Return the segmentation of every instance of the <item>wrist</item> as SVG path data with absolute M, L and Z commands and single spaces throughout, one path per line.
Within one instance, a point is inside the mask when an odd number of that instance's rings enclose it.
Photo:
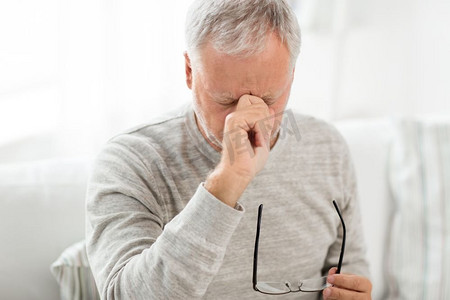
M 218 166 L 206 179 L 204 186 L 208 191 L 218 199 L 228 205 L 234 208 L 237 202 L 241 196 L 252 179 L 250 176 L 246 176 L 238 174 L 232 171 L 222 167 Z

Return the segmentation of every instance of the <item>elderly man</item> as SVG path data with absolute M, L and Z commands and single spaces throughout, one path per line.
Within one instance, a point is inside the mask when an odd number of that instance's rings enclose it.
M 87 252 L 102 299 L 254 299 L 275 297 L 266 294 L 283 294 L 283 299 L 370 299 L 371 285 L 367 277 L 368 271 L 360 222 L 354 175 L 346 143 L 334 128 L 314 118 L 285 111 L 290 91 L 300 44 L 300 33 L 295 15 L 284 0 L 199 0 L 193 4 L 188 15 L 186 27 L 187 51 L 185 55 L 186 82 L 193 94 L 193 103 L 162 119 L 130 130 L 111 139 L 98 156 L 90 180 L 87 198 Z M 335 198 L 347 228 L 347 240 L 341 274 L 333 267 L 338 264 L 343 240 L 343 226 L 331 203 Z M 254 248 L 257 219 L 261 227 L 258 233 L 259 247 Z M 265 204 L 264 219 L 257 216 L 259 203 Z

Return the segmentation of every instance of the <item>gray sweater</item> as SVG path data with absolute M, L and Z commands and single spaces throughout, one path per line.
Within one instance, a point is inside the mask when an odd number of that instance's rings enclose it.
M 286 112 L 279 139 L 271 152 L 266 166 L 254 179 L 247 188 L 234 209 L 224 204 L 207 191 L 202 183 L 219 161 L 220 155 L 206 141 L 198 130 L 191 105 L 187 105 L 170 115 L 113 137 L 100 152 L 95 162 L 89 182 L 87 197 L 87 251 L 90 264 L 102 299 L 276 299 L 252 290 L 252 269 L 258 205 L 264 203 L 259 250 L 258 281 L 293 281 L 325 275 L 330 267 L 337 265 L 342 240 L 342 227 L 330 200 L 336 199 L 343 214 L 347 229 L 347 240 L 343 271 L 368 276 L 368 272 L 358 204 L 355 177 L 347 145 L 335 128 L 312 117 Z M 287 299 L 319 299 L 321 293 L 291 293 L 278 298 Z

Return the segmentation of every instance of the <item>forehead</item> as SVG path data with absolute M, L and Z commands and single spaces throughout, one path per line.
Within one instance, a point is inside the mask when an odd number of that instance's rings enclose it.
M 286 88 L 292 77 L 292 71 L 290 65 L 290 57 L 288 49 L 274 34 L 267 37 L 265 48 L 262 52 L 246 57 L 233 56 L 222 53 L 218 51 L 210 44 L 206 44 L 202 49 L 200 53 L 201 75 L 203 88 L 213 95 L 232 97 L 236 98 L 244 94 L 251 94 L 260 97 L 274 97 Z

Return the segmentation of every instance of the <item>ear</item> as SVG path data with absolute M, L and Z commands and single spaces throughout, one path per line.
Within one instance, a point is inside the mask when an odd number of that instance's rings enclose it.
M 185 50 L 184 54 L 185 60 L 185 67 L 186 83 L 189 89 L 192 89 L 192 68 L 190 59 L 187 52 Z

